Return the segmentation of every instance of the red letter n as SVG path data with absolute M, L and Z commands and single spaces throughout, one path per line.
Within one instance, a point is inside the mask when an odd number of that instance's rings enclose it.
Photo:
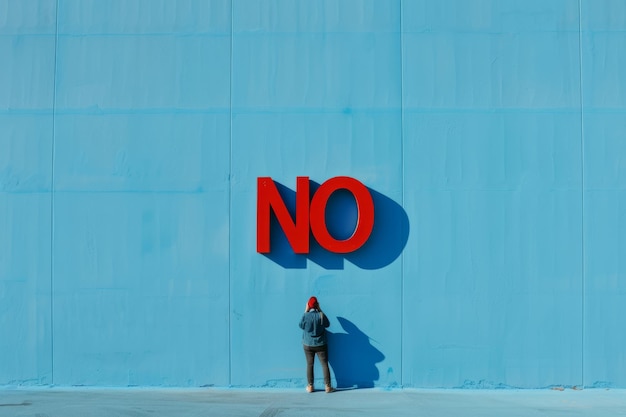
M 258 177 L 257 182 L 257 253 L 270 253 L 270 207 L 273 212 L 294 252 L 298 254 L 309 253 L 309 177 L 297 177 L 295 222 L 292 218 L 273 180 L 269 177 Z

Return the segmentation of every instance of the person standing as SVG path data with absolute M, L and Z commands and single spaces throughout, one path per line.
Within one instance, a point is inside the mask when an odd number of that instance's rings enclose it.
M 302 340 L 307 366 L 307 378 L 308 384 L 306 390 L 310 393 L 314 392 L 314 359 L 316 355 L 320 361 L 323 371 L 325 386 L 325 391 L 328 393 L 335 391 L 331 384 L 330 372 L 328 362 L 328 350 L 326 328 L 331 325 L 327 317 L 323 312 L 316 297 L 310 297 L 306 305 L 304 313 L 300 322 L 300 328 L 304 330 Z

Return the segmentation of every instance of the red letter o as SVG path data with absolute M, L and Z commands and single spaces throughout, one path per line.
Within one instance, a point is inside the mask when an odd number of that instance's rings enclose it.
M 372 231 L 374 222 L 374 207 L 373 200 L 369 191 L 361 182 L 351 177 L 339 176 L 330 179 L 323 183 L 315 193 L 312 199 L 310 207 L 310 224 L 312 233 L 319 244 L 326 249 L 335 253 L 347 253 L 355 251 L 365 243 L 369 237 Z M 337 240 L 330 235 L 326 226 L 325 211 L 328 200 L 333 192 L 339 189 L 345 189 L 351 192 L 355 198 L 357 206 L 357 222 L 352 236 L 344 240 Z

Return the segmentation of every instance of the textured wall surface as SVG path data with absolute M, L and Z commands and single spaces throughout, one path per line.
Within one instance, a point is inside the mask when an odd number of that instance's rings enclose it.
M 626 3 L 619 0 L 177 0 L 0 0 L 0 384 L 136 386 L 305 386 L 305 375 L 298 323 L 308 296 L 317 295 L 329 319 L 332 376 L 339 386 L 473 387 L 626 387 L 626 336 L 622 325 L 626 302 L 626 77 Z M 313 242 L 309 255 L 294 255 L 275 226 L 271 255 L 256 253 L 256 177 L 269 176 L 278 182 L 289 207 L 294 206 L 296 176 L 309 176 L 314 187 L 340 174 L 360 179 L 373 195 L 377 217 L 371 239 L 358 252 L 334 255 Z M 341 201 L 329 207 L 329 220 L 347 206 Z

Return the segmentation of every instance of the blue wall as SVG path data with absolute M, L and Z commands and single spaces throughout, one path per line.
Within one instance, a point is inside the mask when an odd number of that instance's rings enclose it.
M 331 363 L 338 386 L 485 387 L 626 386 L 626 336 L 622 324 L 626 302 L 626 75 L 626 3 L 618 0 L 297 0 L 0 0 L 0 309 L 0 384 L 212 386 L 305 386 L 304 361 L 297 324 L 308 296 L 316 294 L 331 320 Z M 338 174 L 357 178 L 372 190 L 376 204 L 375 238 L 354 255 L 338 256 L 315 246 L 310 255 L 291 255 L 278 235 L 274 256 L 256 253 L 256 177 L 271 176 L 292 199 L 297 176 L 309 176 L 316 185 Z

